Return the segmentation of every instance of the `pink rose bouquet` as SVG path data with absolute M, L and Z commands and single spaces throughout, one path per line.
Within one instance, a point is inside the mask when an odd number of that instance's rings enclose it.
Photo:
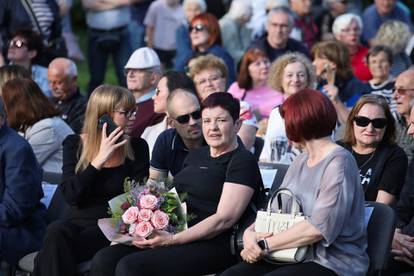
M 130 243 L 135 235 L 144 238 L 151 238 L 151 234 L 156 230 L 164 230 L 173 233 L 179 232 L 187 228 L 187 223 L 186 208 L 182 206 L 181 201 L 175 189 L 169 191 L 164 187 L 163 183 L 159 183 L 149 180 L 145 186 L 140 186 L 127 178 L 124 184 L 126 193 L 116 197 L 109 202 L 111 219 L 99 219 L 98 225 L 109 240 L 115 242 Z

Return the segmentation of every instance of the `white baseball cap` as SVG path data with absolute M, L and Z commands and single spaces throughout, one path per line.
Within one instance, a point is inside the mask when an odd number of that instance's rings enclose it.
M 147 47 L 143 47 L 138 49 L 133 52 L 124 68 L 127 69 L 143 69 L 155 67 L 159 67 L 161 64 L 159 58 L 157 54 L 153 49 Z

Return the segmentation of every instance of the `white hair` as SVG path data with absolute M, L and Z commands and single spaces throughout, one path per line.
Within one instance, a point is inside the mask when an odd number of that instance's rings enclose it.
M 65 67 L 64 75 L 65 74 L 67 76 L 74 77 L 78 75 L 78 72 L 76 63 L 70 59 L 67 59 L 69 64 L 69 66 Z
M 182 6 L 185 9 L 188 4 L 190 4 L 194 3 L 199 5 L 201 13 L 202 13 L 206 12 L 207 8 L 207 6 L 205 0 L 184 0 Z
M 240 19 L 244 17 L 250 17 L 252 14 L 252 8 L 250 3 L 244 0 L 233 0 L 229 9 L 228 14 L 231 19 L 236 20 Z
M 337 17 L 334 22 L 332 28 L 333 33 L 335 36 L 340 34 L 341 30 L 345 28 L 354 20 L 356 21 L 362 33 L 363 25 L 362 20 L 360 16 L 352 13 L 347 13 Z

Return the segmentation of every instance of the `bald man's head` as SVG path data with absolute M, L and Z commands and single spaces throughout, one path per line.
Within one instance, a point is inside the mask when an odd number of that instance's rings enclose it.
M 56 58 L 49 64 L 48 71 L 48 75 L 49 85 L 51 89 L 53 97 L 59 100 L 65 100 L 69 99 L 76 93 L 77 89 L 77 69 L 76 65 L 72 60 L 65 58 Z

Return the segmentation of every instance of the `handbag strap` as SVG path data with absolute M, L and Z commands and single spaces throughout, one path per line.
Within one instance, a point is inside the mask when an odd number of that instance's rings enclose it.
M 270 213 L 271 211 L 271 207 L 274 199 L 276 198 L 278 202 L 277 207 L 277 212 L 281 213 L 282 211 L 282 207 L 279 199 L 282 194 L 285 195 L 289 196 L 292 200 L 291 213 L 293 214 L 297 214 L 301 213 L 302 207 L 298 198 L 294 195 L 292 191 L 287 188 L 280 188 L 273 193 L 269 200 L 267 208 L 267 212 Z
M 27 13 L 30 18 L 33 25 L 37 30 L 40 35 L 42 36 L 43 44 L 46 46 L 48 43 L 42 30 L 35 14 L 29 2 L 29 0 L 20 0 L 20 1 Z

